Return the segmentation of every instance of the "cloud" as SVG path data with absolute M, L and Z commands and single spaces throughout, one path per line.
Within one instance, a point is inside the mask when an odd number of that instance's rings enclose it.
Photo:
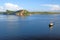
M 56 5 L 52 7 L 51 10 L 60 10 L 60 5 Z
M 0 11 L 4 11 L 9 10 L 16 11 L 17 10 L 24 9 L 15 4 L 10 3 L 6 3 L 2 6 L 0 6 Z
M 50 10 L 60 10 L 60 5 L 54 4 L 43 4 L 40 6 L 45 6 L 50 8 Z
M 0 11 L 3 11 L 3 7 L 1 5 L 0 7 Z
M 21 8 L 17 5 L 10 3 L 5 3 L 4 5 L 6 9 L 11 10 L 18 10 L 23 9 Z

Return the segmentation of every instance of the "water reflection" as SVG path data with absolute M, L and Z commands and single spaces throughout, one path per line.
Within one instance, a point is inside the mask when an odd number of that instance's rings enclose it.
M 52 30 L 53 29 L 53 25 L 49 25 L 49 29 Z
M 13 15 L 14 16 L 9 15 L 8 17 L 7 15 L 7 21 L 18 21 L 19 18 L 18 17 Z
M 5 21 L 7 16 L 5 15 L 0 15 L 0 21 L 4 21 L 3 20 Z
M 14 15 L 0 15 L 0 21 L 18 21 L 19 17 Z

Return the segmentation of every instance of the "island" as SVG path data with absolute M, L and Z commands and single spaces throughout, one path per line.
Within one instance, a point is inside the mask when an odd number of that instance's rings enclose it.
M 32 12 L 25 10 L 20 10 L 16 11 L 6 10 L 6 12 L 0 12 L 0 14 L 5 15 L 12 15 L 23 16 L 34 14 L 60 14 L 60 12 Z

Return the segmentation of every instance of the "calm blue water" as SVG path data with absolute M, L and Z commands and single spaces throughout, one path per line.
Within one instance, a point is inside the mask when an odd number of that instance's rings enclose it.
M 35 14 L 33 15 L 24 17 L 13 15 L 0 15 L 0 40 L 35 40 L 42 39 L 40 40 L 49 39 L 49 40 L 52 39 L 60 39 L 60 14 L 47 14 L 49 15 L 45 14 L 39 14 L 41 15 L 37 14 Z M 49 23 L 52 22 L 54 23 L 54 26 L 50 27 L 49 28 Z

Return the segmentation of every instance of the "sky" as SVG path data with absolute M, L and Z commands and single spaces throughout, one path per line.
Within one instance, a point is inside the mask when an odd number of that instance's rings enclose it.
M 4 11 L 9 10 L 15 11 L 24 9 L 30 11 L 60 11 L 60 0 L 0 0 L 0 11 Z

